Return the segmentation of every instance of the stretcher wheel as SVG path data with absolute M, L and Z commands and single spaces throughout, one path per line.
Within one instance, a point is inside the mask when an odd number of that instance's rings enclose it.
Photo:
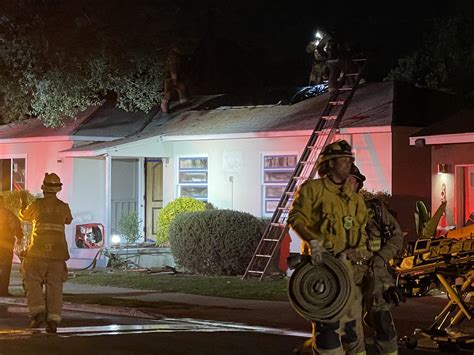
M 414 337 L 405 337 L 404 341 L 407 348 L 408 349 L 412 350 L 416 348 L 419 340 Z

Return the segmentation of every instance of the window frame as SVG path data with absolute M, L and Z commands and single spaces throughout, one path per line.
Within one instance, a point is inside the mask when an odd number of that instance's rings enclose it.
M 24 159 L 25 163 L 24 185 L 24 190 L 27 190 L 28 177 L 28 173 L 27 154 L 0 154 L 0 160 L 10 160 L 10 190 L 8 191 L 14 191 L 13 188 L 13 181 L 14 183 L 13 174 L 13 161 L 17 159 Z
M 277 205 L 281 199 L 281 195 L 277 197 L 268 197 L 267 187 L 272 187 L 281 188 L 283 193 L 289 181 L 290 180 L 271 181 L 266 179 L 266 173 L 271 172 L 289 173 L 289 177 L 290 179 L 299 161 L 299 156 L 298 152 L 292 151 L 286 151 L 282 152 L 261 152 L 261 166 L 260 170 L 261 178 L 261 199 L 262 217 L 271 217 L 274 213 L 275 209 L 267 209 L 269 202 Z M 272 157 L 276 158 L 281 157 L 294 157 L 295 161 L 294 165 L 289 167 L 275 166 L 277 167 L 265 167 L 265 162 L 267 157 Z
M 207 203 L 209 200 L 209 159 L 207 155 L 183 155 L 177 157 L 176 172 L 176 197 L 182 197 L 182 187 L 195 188 L 206 188 L 206 197 L 187 196 Z M 181 168 L 181 161 L 185 159 L 206 159 L 206 168 Z M 181 182 L 181 173 L 195 173 L 200 174 L 204 173 L 206 178 L 204 182 Z

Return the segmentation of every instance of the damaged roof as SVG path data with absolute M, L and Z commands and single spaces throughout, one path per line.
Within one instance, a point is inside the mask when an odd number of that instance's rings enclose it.
M 168 115 L 161 114 L 158 106 L 149 112 L 130 113 L 116 107 L 113 102 L 106 102 L 99 107 L 91 108 L 83 112 L 75 120 L 67 120 L 62 128 L 44 128 L 39 120 L 30 120 L 26 123 L 0 126 L 0 139 L 43 136 L 68 135 L 72 139 L 89 141 L 94 143 L 73 148 L 75 150 L 99 149 L 157 136 L 183 136 L 296 131 L 313 130 L 327 103 L 330 94 L 325 93 L 291 105 L 283 104 L 278 100 L 264 101 L 275 103 L 263 105 L 237 105 L 239 101 L 229 95 L 216 95 L 196 97 L 183 104 L 175 104 Z M 425 106 L 445 105 L 445 101 L 437 97 L 434 103 L 429 103 L 427 98 L 437 95 L 432 92 L 404 84 L 389 81 L 363 84 L 357 89 L 340 125 L 340 128 L 389 126 L 395 125 L 424 127 L 440 115 L 431 115 Z

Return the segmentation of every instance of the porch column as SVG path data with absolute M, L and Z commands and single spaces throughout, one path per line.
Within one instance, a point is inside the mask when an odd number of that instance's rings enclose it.
M 112 162 L 112 157 L 106 154 L 105 159 L 105 214 L 104 212 L 105 219 L 104 224 L 105 232 L 105 246 L 108 247 L 111 245 L 111 184 Z
M 138 182 L 137 195 L 137 215 L 140 222 L 139 225 L 139 230 L 143 237 L 144 242 L 145 240 L 145 199 L 145 158 L 141 156 L 138 160 L 138 169 L 137 178 Z

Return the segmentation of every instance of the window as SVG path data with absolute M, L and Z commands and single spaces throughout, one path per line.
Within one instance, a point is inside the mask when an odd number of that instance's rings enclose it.
M 292 176 L 297 163 L 297 155 L 263 155 L 263 193 L 264 213 L 265 215 L 272 214 L 275 210 L 288 182 Z
M 192 157 L 190 158 L 179 158 L 178 175 L 178 195 L 190 197 L 207 202 L 208 196 L 208 159 L 205 157 Z
M 26 159 L 22 158 L 13 158 L 11 159 L 0 159 L 0 165 L 1 187 L 1 191 L 25 190 L 25 175 Z

